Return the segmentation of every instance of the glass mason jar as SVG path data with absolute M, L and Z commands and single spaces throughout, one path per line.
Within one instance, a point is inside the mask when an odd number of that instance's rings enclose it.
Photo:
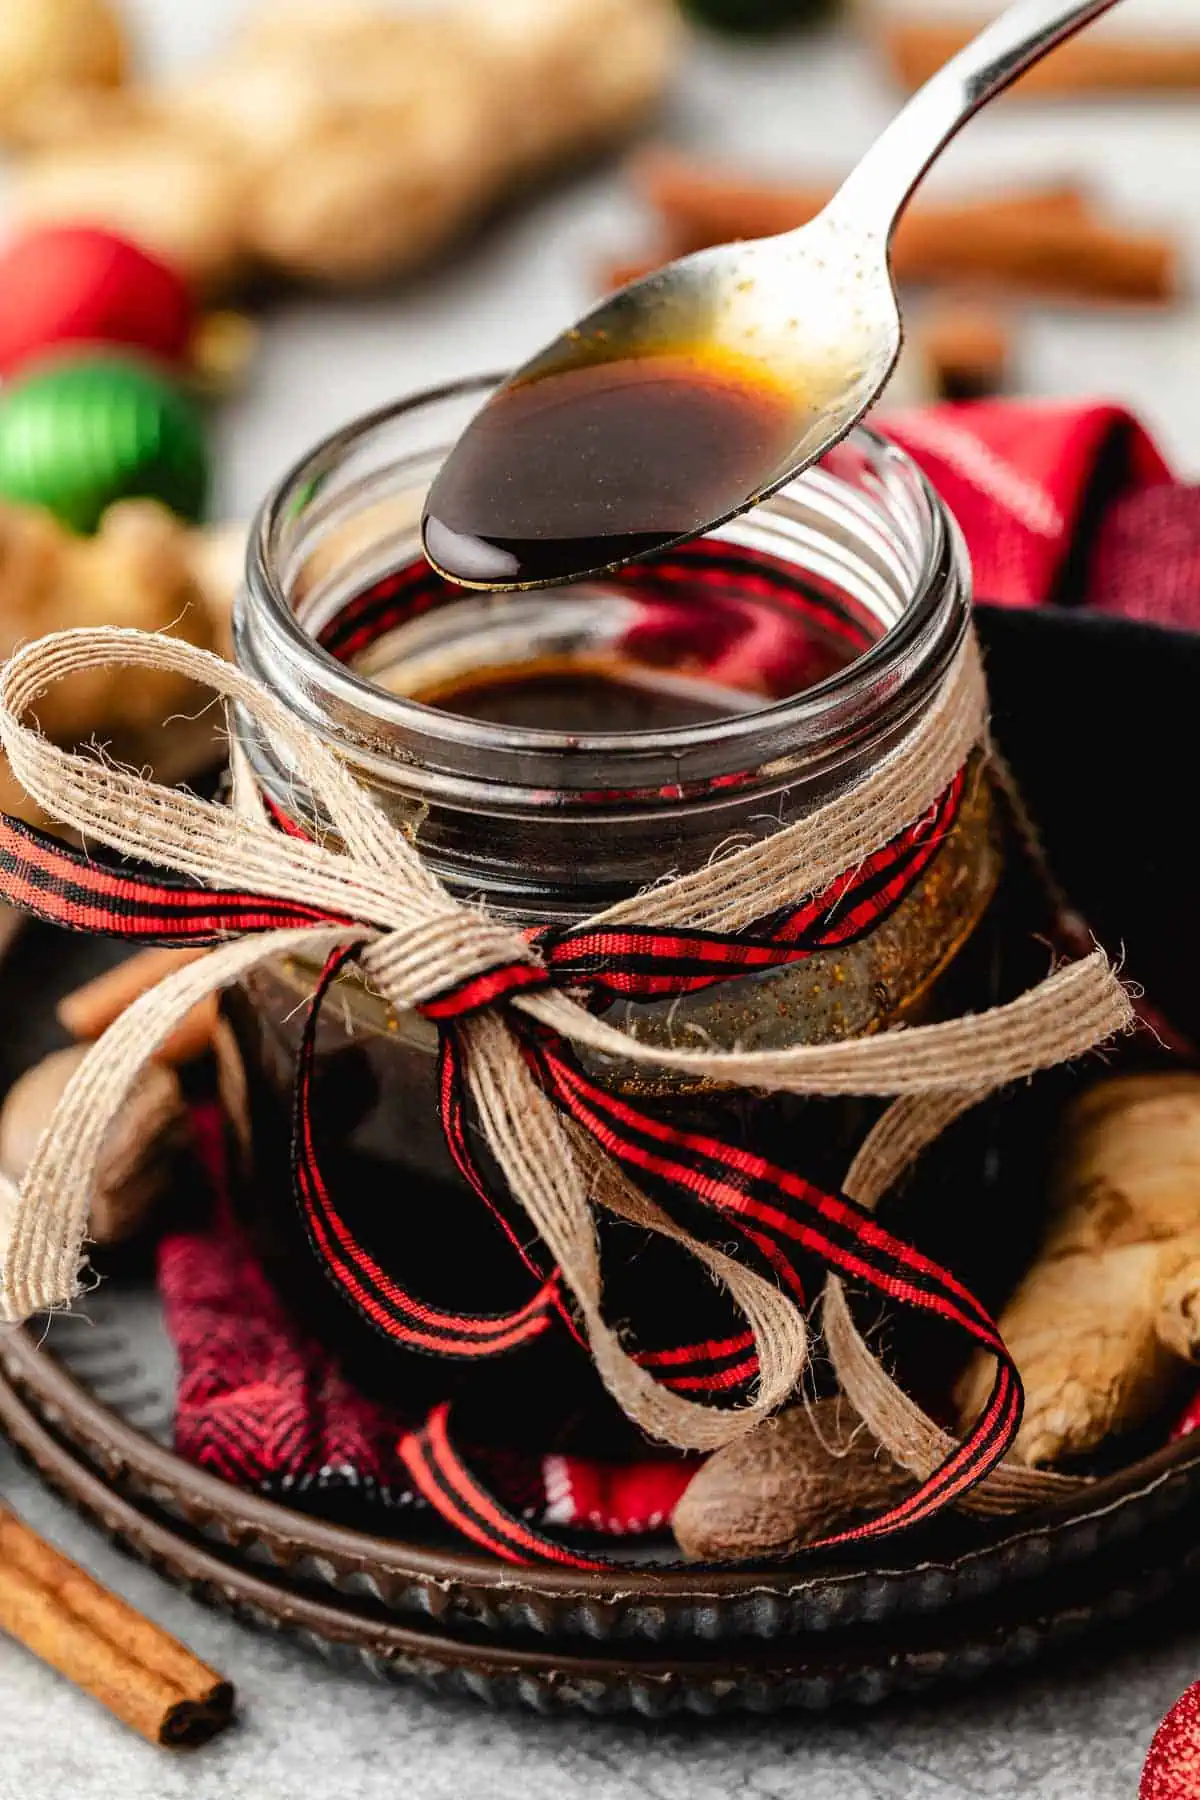
M 523 925 L 577 920 L 662 878 L 702 866 L 725 845 L 768 834 L 828 801 L 872 766 L 928 706 L 968 626 L 968 563 L 955 525 L 913 462 L 874 434 L 860 430 L 815 468 L 702 543 L 607 579 L 500 597 L 446 588 L 419 561 L 421 501 L 437 466 L 493 385 L 478 379 L 414 398 L 358 421 L 318 446 L 271 493 L 256 523 L 235 623 L 237 658 L 346 760 L 449 888 Z M 330 1149 L 327 1173 L 381 1266 L 436 1304 L 490 1311 L 511 1303 L 511 1250 L 457 1172 L 442 1137 L 437 1104 L 435 1027 L 413 1013 L 397 1018 L 354 977 L 344 977 L 321 1015 L 318 1096 Z M 943 977 L 979 924 L 997 887 L 1003 853 L 987 781 L 976 780 L 935 860 L 895 910 L 859 942 L 671 1002 L 614 1004 L 606 1017 L 639 1035 L 677 1044 L 752 1048 L 862 1034 L 936 1009 Z M 291 961 L 254 974 L 230 1004 L 251 1078 L 257 1165 L 246 1208 L 269 1265 L 317 1332 L 337 1346 L 358 1379 L 387 1397 L 432 1389 L 442 1377 L 384 1340 L 325 1282 L 286 1189 L 291 1080 L 314 968 Z M 800 1109 L 811 1173 L 838 1178 L 856 1125 L 853 1107 L 723 1090 L 663 1073 L 651 1082 L 611 1063 L 592 1072 L 693 1123 L 698 1116 L 794 1162 Z M 239 740 L 262 793 L 304 830 L 323 829 L 278 746 L 243 716 Z M 363 599 L 402 586 L 405 570 L 422 600 L 378 632 L 356 630 Z M 562 1400 L 581 1369 L 567 1341 L 558 1350 L 571 1378 L 546 1386 Z M 609 1310 L 618 1318 L 626 1297 L 617 1282 Z

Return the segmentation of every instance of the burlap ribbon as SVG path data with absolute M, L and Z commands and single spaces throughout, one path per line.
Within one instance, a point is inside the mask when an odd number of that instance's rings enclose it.
M 94 841 L 209 884 L 324 907 L 351 922 L 237 937 L 177 971 L 132 1006 L 94 1046 L 66 1091 L 19 1190 L 0 1193 L 0 1309 L 10 1321 L 68 1303 L 79 1290 L 92 1170 L 102 1139 L 142 1066 L 196 1001 L 281 954 L 320 960 L 338 945 L 361 941 L 364 976 L 396 1013 L 417 1005 L 473 972 L 538 954 L 515 927 L 451 896 L 340 760 L 259 683 L 224 662 L 173 638 L 105 628 L 51 635 L 15 654 L 0 677 L 0 737 L 15 774 L 45 812 Z M 746 1431 L 794 1392 L 808 1357 L 805 1317 L 773 1283 L 676 1227 L 540 1090 L 499 1007 L 461 1026 L 471 1101 L 498 1167 L 563 1274 L 603 1381 L 628 1415 L 653 1437 L 682 1448 L 710 1451 Z M 1100 951 L 1059 970 L 1016 1001 L 976 1015 L 844 1041 L 763 1051 L 683 1050 L 643 1042 L 595 1017 L 564 992 L 517 993 L 507 1000 L 582 1049 L 737 1087 L 815 1095 L 897 1096 L 854 1163 L 846 1190 L 871 1206 L 951 1116 L 999 1085 L 1077 1056 L 1130 1023 L 1130 1003 Z M 926 714 L 865 778 L 803 820 L 606 910 L 591 922 L 701 927 L 729 932 L 826 885 L 927 812 L 986 732 L 986 695 L 977 644 L 967 638 Z M 252 712 L 333 824 L 337 846 L 280 834 L 251 806 L 224 808 L 50 743 L 28 723 L 42 691 L 76 670 L 110 664 L 177 671 Z M 761 1376 L 752 1402 L 721 1411 L 670 1392 L 632 1359 L 605 1318 L 594 1203 L 684 1244 L 729 1291 L 755 1335 Z M 857 1334 L 837 1281 L 827 1283 L 826 1332 L 849 1396 L 889 1448 L 915 1470 L 949 1441 L 894 1385 Z

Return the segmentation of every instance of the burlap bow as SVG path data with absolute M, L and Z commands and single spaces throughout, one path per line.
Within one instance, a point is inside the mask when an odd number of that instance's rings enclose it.
M 400 1013 L 476 971 L 537 955 L 520 931 L 449 894 L 337 757 L 253 678 L 174 638 L 101 628 L 50 635 L 14 655 L 0 677 L 0 736 L 16 776 L 44 810 L 89 839 L 205 883 L 321 907 L 348 921 L 237 937 L 177 971 L 132 1006 L 94 1046 L 65 1093 L 19 1190 L 0 1193 L 0 1308 L 10 1321 L 68 1303 L 79 1290 L 92 1168 L 105 1133 L 142 1066 L 195 1002 L 281 954 L 320 960 L 339 945 L 360 941 L 365 978 Z M 790 1296 L 722 1251 L 683 1232 L 553 1105 L 532 1077 L 502 1008 L 462 1024 L 469 1092 L 490 1151 L 570 1288 L 599 1375 L 628 1415 L 653 1437 L 686 1449 L 712 1450 L 748 1429 L 793 1393 L 808 1357 L 805 1318 Z M 597 1018 L 563 991 L 515 993 L 506 1000 L 581 1049 L 738 1087 L 805 1094 L 898 1096 L 857 1157 L 846 1190 L 869 1207 L 950 1118 L 997 1086 L 1076 1056 L 1130 1023 L 1130 1003 L 1100 951 L 1057 971 L 1017 1001 L 977 1015 L 844 1041 L 753 1052 L 677 1049 L 642 1042 Z M 968 637 L 924 717 L 865 778 L 805 819 L 598 914 L 592 924 L 625 922 L 731 931 L 828 883 L 927 812 L 986 731 L 986 696 L 977 645 Z M 252 712 L 332 823 L 337 843 L 310 842 L 274 830 L 243 789 L 242 804 L 224 808 L 51 744 L 26 722 L 51 683 L 97 663 L 177 671 Z M 752 1402 L 721 1411 L 670 1392 L 628 1354 L 604 1317 L 594 1204 L 683 1243 L 727 1289 L 754 1332 L 761 1376 Z M 893 1384 L 858 1337 L 837 1281 L 830 1281 L 826 1327 L 851 1400 L 917 1474 L 949 1443 Z

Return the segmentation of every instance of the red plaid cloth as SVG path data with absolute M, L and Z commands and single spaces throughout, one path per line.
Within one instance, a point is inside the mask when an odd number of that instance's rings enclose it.
M 1115 407 L 989 402 L 894 416 L 888 430 L 923 466 L 959 520 L 974 562 L 978 598 L 1003 605 L 1083 605 L 1176 625 L 1200 625 L 1200 491 L 1177 484 L 1141 427 Z M 397 1450 L 402 1432 L 417 1421 L 362 1397 L 286 1313 L 221 1202 L 211 1226 L 167 1236 L 158 1253 L 160 1286 L 181 1369 L 175 1441 L 182 1454 L 220 1474 L 233 1474 L 221 1447 L 236 1437 L 238 1478 L 247 1479 L 246 1443 L 258 1445 L 251 1476 L 263 1491 L 322 1506 L 358 1499 L 379 1505 L 411 1505 L 413 1494 Z M 546 1521 L 620 1535 L 656 1529 L 668 1516 L 695 1466 L 688 1459 L 659 1453 L 625 1465 L 602 1464 L 572 1455 L 491 1457 L 485 1465 L 499 1495 L 512 1509 Z M 202 1121 L 215 1181 L 220 1186 L 219 1133 L 215 1116 Z
M 895 414 L 887 420 L 887 431 L 924 469 L 962 527 L 972 558 L 977 598 L 999 605 L 1106 604 L 1114 611 L 1131 611 L 1118 596 L 1144 585 L 1145 570 L 1130 567 L 1134 547 L 1143 559 L 1151 548 L 1141 530 L 1139 509 L 1153 496 L 1168 512 L 1191 521 L 1190 552 L 1182 578 L 1194 597 L 1200 590 L 1200 512 L 1193 495 L 1176 483 L 1144 430 L 1116 406 L 988 401 Z M 1166 619 L 1154 609 L 1136 615 Z

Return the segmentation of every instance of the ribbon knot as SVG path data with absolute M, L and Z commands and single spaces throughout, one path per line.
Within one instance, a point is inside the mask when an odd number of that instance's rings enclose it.
M 365 976 L 398 1012 L 413 1008 L 435 1022 L 449 1022 L 503 1003 L 516 994 L 547 987 L 551 978 L 533 940 L 477 909 L 455 907 L 410 929 L 395 930 L 362 948 L 359 960 Z
M 460 1359 L 511 1352 L 561 1321 L 586 1344 L 602 1382 L 643 1431 L 684 1449 L 712 1450 L 750 1428 L 793 1393 L 808 1359 L 802 1262 L 839 1274 L 952 1324 L 998 1362 L 992 1397 L 962 1445 L 943 1439 L 862 1348 L 874 1380 L 892 1391 L 906 1425 L 894 1444 L 876 1403 L 879 1436 L 922 1479 L 915 1495 L 856 1534 L 912 1523 L 969 1491 L 996 1492 L 1021 1413 L 1020 1382 L 990 1317 L 957 1278 L 878 1225 L 870 1209 L 947 1120 L 999 1084 L 1076 1056 L 1130 1022 L 1129 1001 L 1099 951 L 1071 964 L 1016 1001 L 978 1015 L 837 1042 L 793 1043 L 776 1049 L 686 1048 L 600 1016 L 608 1001 L 653 1001 L 696 992 L 718 981 L 761 976 L 870 931 L 912 892 L 955 825 L 971 753 L 986 741 L 985 694 L 976 643 L 968 636 L 926 712 L 859 782 L 795 823 L 570 927 L 527 933 L 449 894 L 345 766 L 281 702 L 244 673 L 176 639 L 103 628 L 56 634 L 23 649 L 0 671 L 0 739 L 18 779 L 50 816 L 156 872 L 103 863 L 6 817 L 0 827 L 0 894 L 60 925 L 159 942 L 213 946 L 132 1006 L 91 1051 L 63 1097 L 18 1193 L 0 1193 L 0 1310 L 11 1320 L 69 1301 L 77 1291 L 92 1171 L 108 1128 L 143 1064 L 196 1001 L 276 957 L 299 959 L 318 971 L 296 1068 L 295 1191 L 317 1252 L 362 1315 L 399 1343 Z M 312 1101 L 317 1022 L 322 1000 L 355 962 L 397 1013 L 414 1008 L 439 1026 L 442 1128 L 465 1179 L 494 1212 L 530 1274 L 530 1297 L 505 1314 L 460 1314 L 417 1297 L 356 1238 L 323 1177 Z M 48 683 L 81 668 L 114 663 L 176 670 L 250 711 L 336 832 L 341 849 L 275 828 L 237 762 L 233 810 L 50 745 L 23 717 Z M 719 1088 L 893 1098 L 838 1194 L 722 1135 L 718 1108 L 710 1131 L 686 1130 L 595 1069 L 634 1071 Z M 680 1246 L 712 1275 L 744 1322 L 691 1343 L 632 1347 L 605 1317 L 595 1207 Z M 849 1313 L 837 1312 L 838 1368 L 851 1401 L 870 1407 Z M 486 1177 L 474 1145 L 488 1145 Z

